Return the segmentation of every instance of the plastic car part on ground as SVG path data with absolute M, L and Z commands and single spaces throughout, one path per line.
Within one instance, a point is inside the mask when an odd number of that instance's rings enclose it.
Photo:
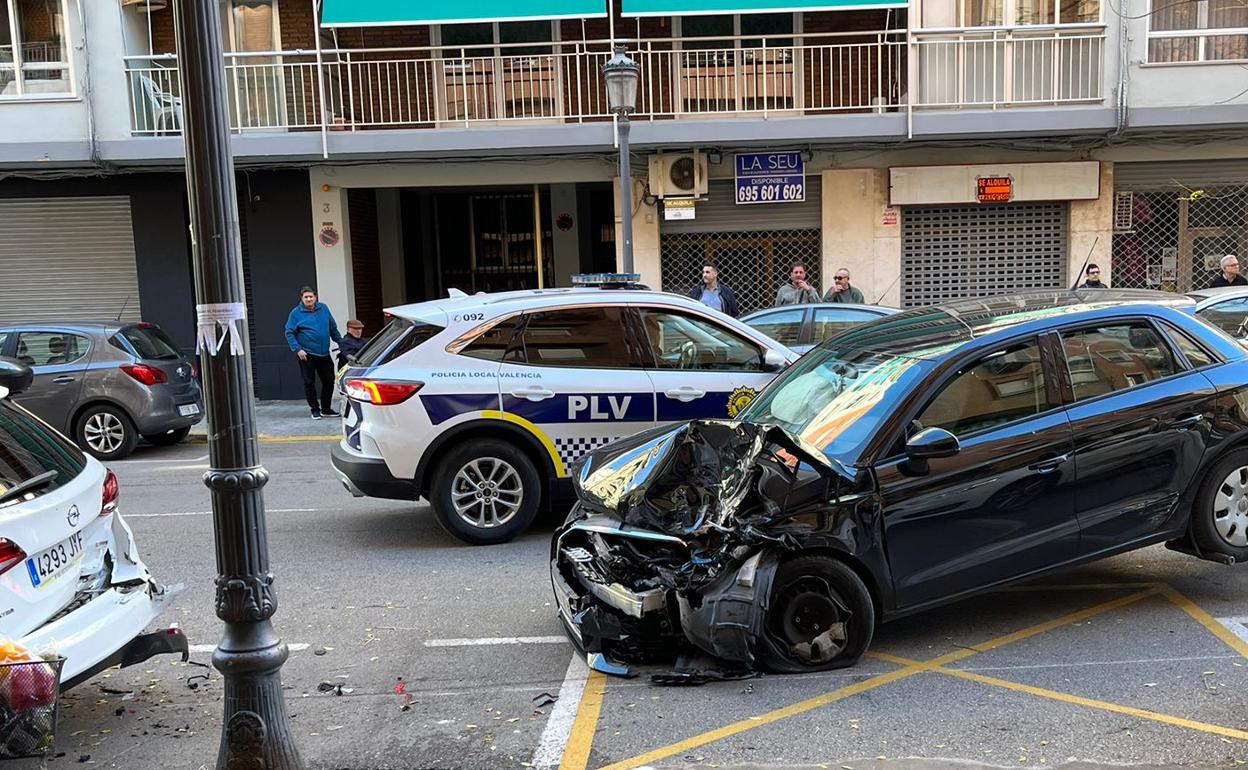
M 723 667 L 700 665 L 687 677 L 688 666 L 655 680 L 664 683 L 692 683 L 740 676 L 757 665 L 756 649 L 769 636 L 765 624 L 774 579 L 783 554 L 826 544 L 852 553 L 875 539 L 869 501 L 841 495 L 850 475 L 780 428 L 722 421 L 698 421 L 649 431 L 590 455 L 576 475 L 577 507 L 556 537 L 551 570 L 565 623 L 573 636 L 606 673 L 623 673 L 611 660 L 647 662 L 670 656 L 673 649 L 711 654 Z M 843 648 L 845 625 L 829 621 L 810 634 L 811 639 L 786 649 L 792 657 L 824 668 L 852 665 L 857 657 L 834 660 Z

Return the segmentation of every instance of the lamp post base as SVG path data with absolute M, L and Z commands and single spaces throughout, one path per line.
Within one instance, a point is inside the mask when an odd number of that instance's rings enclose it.
M 294 741 L 281 687 L 280 669 L 288 656 L 288 649 L 276 634 L 270 622 L 266 620 L 258 623 L 227 623 L 223 640 L 213 655 L 213 666 L 224 676 L 224 723 L 217 764 L 218 770 L 303 770 L 304 766 Z

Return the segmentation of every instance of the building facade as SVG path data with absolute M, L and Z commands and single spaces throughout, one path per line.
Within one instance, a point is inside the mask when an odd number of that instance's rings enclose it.
M 315 285 L 340 321 L 356 316 L 375 332 L 387 306 L 468 291 L 566 285 L 572 273 L 617 267 L 621 216 L 633 218 L 635 266 L 649 286 L 684 292 L 711 261 L 748 311 L 767 306 L 794 262 L 803 262 L 821 290 L 834 270 L 846 266 L 868 301 L 903 307 L 1025 288 L 1072 286 L 1088 262 L 1098 263 L 1111 284 L 1182 291 L 1207 285 L 1224 253 L 1248 254 L 1248 88 L 1248 9 L 1230 0 L 815 0 L 797 3 L 760 0 L 525 0 L 446 7 L 381 0 L 222 0 L 223 65 L 238 174 L 240 231 L 259 396 L 297 397 L 299 377 L 282 340 L 281 324 L 303 284 Z M 0 281 L 0 319 L 125 317 L 155 320 L 190 348 L 193 314 L 173 12 L 164 0 L 0 0 Z M 632 119 L 633 210 L 620 212 L 614 131 L 600 67 L 621 43 L 642 68 L 637 107 Z

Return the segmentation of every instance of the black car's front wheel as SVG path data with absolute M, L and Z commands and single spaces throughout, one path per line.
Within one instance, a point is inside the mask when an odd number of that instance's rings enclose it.
M 137 430 L 127 414 L 119 408 L 111 405 L 104 404 L 91 407 L 80 415 L 75 425 L 75 439 L 79 446 L 98 459 L 105 461 L 119 460 L 126 457 L 133 452 L 138 440 Z
M 873 637 L 875 622 L 875 609 L 869 591 L 859 576 L 846 564 L 833 558 L 820 555 L 807 555 L 790 559 L 779 566 L 773 581 L 765 629 L 756 649 L 756 656 L 762 668 L 775 673 L 796 673 L 835 669 L 853 665 L 866 651 Z
M 1197 496 L 1190 525 L 1192 537 L 1202 552 L 1212 552 L 1232 557 L 1238 562 L 1248 561 L 1248 449 L 1237 449 L 1227 454 L 1213 466 L 1203 482 Z

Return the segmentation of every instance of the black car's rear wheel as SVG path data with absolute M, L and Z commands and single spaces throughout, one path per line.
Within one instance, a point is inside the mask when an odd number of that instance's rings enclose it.
M 172 446 L 180 443 L 188 437 L 191 427 L 184 427 L 163 433 L 157 434 L 144 435 L 144 439 L 156 446 Z
M 137 444 L 138 436 L 137 430 L 127 414 L 119 408 L 111 405 L 104 404 L 91 407 L 82 413 L 75 424 L 75 439 L 79 446 L 98 459 L 105 461 L 119 460 L 131 454 Z
M 1248 449 L 1238 449 L 1229 453 L 1213 465 L 1202 484 L 1197 496 L 1190 523 L 1191 533 L 1196 545 L 1204 552 L 1211 552 L 1233 557 L 1237 562 L 1248 561 Z
M 831 557 L 811 555 L 794 558 L 779 565 L 774 579 L 764 633 L 757 646 L 756 655 L 762 668 L 777 673 L 795 673 L 835 669 L 853 665 L 867 649 L 873 636 L 875 621 L 875 609 L 869 591 L 859 576 L 846 564 Z

